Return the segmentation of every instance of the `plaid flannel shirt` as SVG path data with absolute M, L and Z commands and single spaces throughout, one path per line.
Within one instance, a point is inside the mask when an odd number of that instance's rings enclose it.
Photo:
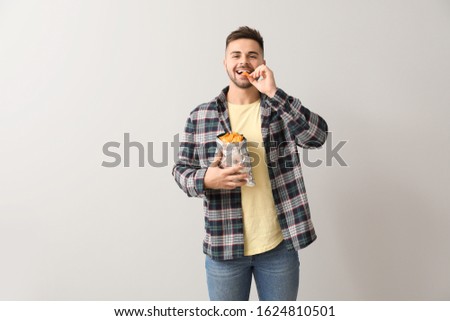
M 310 148 L 320 147 L 327 138 L 327 124 L 321 117 L 302 106 L 300 100 L 290 96 L 278 88 L 274 97 L 270 98 L 261 93 L 261 128 L 272 191 L 279 222 L 287 248 L 299 250 L 311 244 L 317 237 L 312 223 L 297 147 Z M 214 157 L 216 149 L 216 136 L 222 133 L 231 131 L 226 99 L 227 87 L 215 99 L 194 109 L 187 120 L 184 132 L 180 141 L 179 155 L 173 169 L 173 175 L 180 188 L 190 197 L 203 197 L 205 227 L 206 233 L 203 243 L 203 252 L 214 259 L 221 260 L 235 259 L 244 256 L 243 216 L 241 202 L 241 189 L 227 190 L 208 189 L 204 187 L 204 177 L 207 169 Z

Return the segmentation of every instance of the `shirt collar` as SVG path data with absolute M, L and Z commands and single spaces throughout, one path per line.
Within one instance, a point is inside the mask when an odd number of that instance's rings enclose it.
M 226 99 L 229 88 L 229 86 L 226 86 L 215 99 L 218 104 L 224 107 L 225 107 L 227 103 L 227 99 Z M 261 93 L 260 96 L 261 107 L 263 104 L 267 96 L 266 95 Z

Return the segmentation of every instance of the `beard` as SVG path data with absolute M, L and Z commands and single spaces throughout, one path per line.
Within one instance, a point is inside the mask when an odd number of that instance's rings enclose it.
M 230 79 L 238 88 L 245 89 L 249 88 L 253 86 L 247 79 L 243 80 L 237 79 L 235 73 L 230 74 L 230 73 L 227 69 L 227 73 Z

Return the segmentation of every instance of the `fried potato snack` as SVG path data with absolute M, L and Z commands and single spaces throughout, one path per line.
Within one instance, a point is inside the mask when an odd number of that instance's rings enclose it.
M 238 143 L 243 141 L 244 139 L 243 135 L 241 135 L 235 132 L 229 132 L 219 137 L 221 141 L 228 143 Z
M 246 186 L 254 186 L 255 184 L 253 177 L 252 172 L 251 164 L 249 154 L 247 148 L 247 144 L 246 140 L 244 136 L 238 133 L 234 132 L 229 132 L 217 136 L 217 153 L 222 155 L 220 165 L 222 168 L 229 167 L 239 164 L 243 166 L 242 172 L 248 174 L 247 182 Z

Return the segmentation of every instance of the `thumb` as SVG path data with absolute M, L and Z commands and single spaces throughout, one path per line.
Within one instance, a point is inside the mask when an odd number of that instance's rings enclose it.
M 211 163 L 210 167 L 217 167 L 219 166 L 223 156 L 223 154 L 221 150 L 217 152 L 212 163 Z
M 255 79 L 252 75 L 248 74 L 247 75 L 246 74 L 247 78 L 252 85 L 255 85 L 253 84 L 257 83 L 257 79 Z

